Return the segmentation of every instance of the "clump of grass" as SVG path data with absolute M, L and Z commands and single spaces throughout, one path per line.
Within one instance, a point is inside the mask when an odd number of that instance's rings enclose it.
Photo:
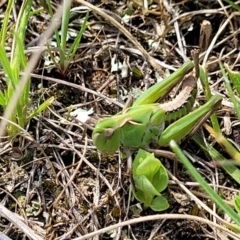
M 6 85 L 6 89 L 0 91 L 0 104 L 5 111 L 10 101 L 14 96 L 14 92 L 20 80 L 20 71 L 24 71 L 28 65 L 26 56 L 24 52 L 24 40 L 26 35 L 26 31 L 29 17 L 31 13 L 32 0 L 27 0 L 25 4 L 23 4 L 18 17 L 15 27 L 11 32 L 13 40 L 11 48 L 12 50 L 11 57 L 9 58 L 5 50 L 5 44 L 7 41 L 7 34 L 9 34 L 9 29 L 10 18 L 13 8 L 14 1 L 10 0 L 8 3 L 4 19 L 3 24 L 0 31 L 0 63 L 3 69 L 5 77 Z M 31 83 L 31 79 L 29 78 L 25 86 L 21 96 L 12 114 L 9 122 L 7 126 L 7 131 L 8 135 L 13 136 L 21 131 L 21 128 L 24 128 L 30 120 L 41 112 L 45 109 L 51 104 L 54 99 L 52 97 L 48 99 L 39 106 L 36 109 L 29 113 L 29 108 L 31 103 L 31 99 L 29 97 L 30 87 Z
M 6 84 L 6 89 L 1 91 L 0 92 L 0 104 L 5 111 L 12 97 L 14 97 L 14 92 L 20 80 L 20 71 L 24 71 L 27 66 L 27 59 L 24 51 L 25 47 L 24 40 L 26 36 L 26 31 L 29 17 L 34 13 L 31 10 L 33 0 L 27 0 L 25 4 L 23 4 L 18 16 L 18 19 L 15 26 L 11 31 L 11 33 L 13 40 L 11 48 L 12 52 L 10 58 L 5 49 L 5 44 L 9 35 L 9 23 L 11 23 L 10 17 L 13 10 L 14 2 L 15 1 L 11 0 L 8 3 L 3 23 L 0 32 L 0 65 L 4 72 Z M 49 48 L 49 53 L 55 65 L 63 75 L 66 73 L 67 69 L 77 50 L 83 34 L 87 27 L 88 12 L 83 22 L 82 27 L 70 48 L 67 50 L 67 33 L 70 15 L 70 3 L 64 0 L 61 29 L 60 34 L 55 28 L 55 35 L 60 54 L 60 58 L 59 63 L 52 55 Z M 33 111 L 30 111 L 31 100 L 29 96 L 31 82 L 31 78 L 29 78 L 24 88 L 21 96 L 13 112 L 12 113 L 7 126 L 7 131 L 8 135 L 13 136 L 21 131 L 21 129 L 25 127 L 30 120 L 48 107 L 53 102 L 54 98 L 52 97 L 45 101 Z M 47 1 L 48 10 L 53 19 L 53 10 L 50 1 Z
M 60 59 L 59 60 L 52 55 L 51 52 L 50 48 L 48 48 L 48 52 L 54 64 L 61 74 L 65 75 L 70 63 L 75 55 L 76 52 L 81 41 L 83 34 L 88 26 L 87 23 L 89 13 L 88 11 L 83 21 L 82 26 L 71 46 L 68 50 L 67 48 L 68 32 L 69 21 L 71 16 L 70 11 L 70 4 L 66 2 L 68 1 L 63 1 L 63 13 L 60 33 L 56 28 L 55 31 L 54 30 L 57 45 L 60 55 Z M 47 1 L 48 11 L 50 13 L 52 20 L 54 16 L 52 6 L 50 2 L 50 0 Z

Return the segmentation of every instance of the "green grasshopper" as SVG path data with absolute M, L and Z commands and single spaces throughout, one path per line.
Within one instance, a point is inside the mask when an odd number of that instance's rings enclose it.
M 113 116 L 100 120 L 96 125 L 92 134 L 93 144 L 102 152 L 108 154 L 112 154 L 118 150 L 120 146 L 137 149 L 141 148 L 145 148 L 152 142 L 156 143 L 160 146 L 167 146 L 172 139 L 178 141 L 189 135 L 202 119 L 211 114 L 221 103 L 222 97 L 218 95 L 211 97 L 210 100 L 200 107 L 195 110 L 190 112 L 195 101 L 197 90 L 197 79 L 191 75 L 185 76 L 193 69 L 194 65 L 193 62 L 189 61 L 179 69 L 164 80 L 154 85 L 138 97 L 131 107 Z M 182 89 L 174 99 L 166 103 L 161 104 L 157 102 L 164 97 L 176 84 L 182 80 L 183 78 Z

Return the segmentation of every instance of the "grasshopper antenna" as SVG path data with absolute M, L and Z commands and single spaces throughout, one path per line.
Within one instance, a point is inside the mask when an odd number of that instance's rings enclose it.
M 199 58 L 200 50 L 198 49 L 195 49 L 191 50 L 191 55 L 193 59 L 195 71 L 195 76 L 197 80 L 199 77 L 200 72 L 199 63 Z

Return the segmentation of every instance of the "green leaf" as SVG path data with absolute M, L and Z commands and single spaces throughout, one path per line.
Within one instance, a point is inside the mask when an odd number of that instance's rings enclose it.
M 160 194 L 148 179 L 146 176 L 142 175 L 143 176 L 135 176 L 133 177 L 136 189 L 140 189 L 142 191 L 146 194 L 148 194 L 160 196 Z
M 157 196 L 159 197 L 154 198 L 154 200 L 153 200 L 151 205 L 150 206 L 151 209 L 155 211 L 163 211 L 169 208 L 169 204 L 166 198 L 162 196 Z
M 167 171 L 158 159 L 153 156 L 155 155 L 140 149 L 137 154 L 134 160 L 133 165 L 133 176 L 134 184 L 133 193 L 136 199 L 144 204 L 144 208 L 149 207 L 156 211 L 161 211 L 167 209 L 169 206 L 167 200 L 161 196 L 160 192 L 166 188 L 168 184 L 168 178 Z M 158 197 L 154 199 L 155 196 L 159 196 Z
M 154 195 L 150 194 L 145 194 L 142 190 L 138 189 L 133 189 L 133 193 L 134 197 L 140 202 L 145 204 L 144 205 L 145 207 L 149 207 L 151 204 L 154 197 Z
M 146 156 L 146 158 L 139 158 L 137 162 L 138 165 L 134 174 L 134 175 L 139 176 L 143 175 L 146 176 L 152 183 L 154 176 L 158 171 L 160 167 L 160 163 L 159 160 L 156 159 L 153 154 L 149 154 L 151 155 Z
M 167 187 L 168 183 L 168 177 L 167 172 L 165 168 L 158 159 L 154 157 L 154 154 L 149 153 L 141 149 L 140 149 L 134 160 L 133 165 L 133 175 L 135 176 L 139 176 L 143 175 L 147 177 L 149 181 L 153 184 L 154 188 L 156 188 L 158 192 L 162 191 Z
M 158 192 L 161 192 L 167 188 L 169 180 L 167 172 L 165 168 L 159 160 L 160 166 L 158 171 L 154 176 L 152 182 L 153 186 L 157 189 Z

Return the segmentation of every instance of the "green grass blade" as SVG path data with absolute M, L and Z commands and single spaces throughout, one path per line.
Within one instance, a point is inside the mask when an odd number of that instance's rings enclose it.
M 17 111 L 16 117 L 17 115 L 17 122 L 15 123 L 18 123 L 20 127 L 24 128 L 26 123 L 25 122 L 26 111 L 20 102 L 19 102 L 16 107 L 16 113 Z M 16 133 L 12 133 L 10 134 L 14 134 Z M 21 99 L 20 100 L 21 102 Z
M 200 80 L 203 87 L 207 102 L 211 97 L 212 96 L 208 80 L 208 76 L 206 71 L 201 67 L 200 68 Z M 212 125 L 214 129 L 217 133 L 221 133 L 220 124 L 219 126 L 218 120 L 216 114 L 212 114 L 210 118 L 211 120 Z
M 12 67 L 14 76 L 15 76 L 14 80 L 15 80 L 14 84 L 17 85 L 19 82 L 19 74 L 21 69 L 25 69 L 27 64 L 27 61 L 24 52 L 24 40 L 26 35 L 26 31 L 28 23 L 28 21 L 32 6 L 32 0 L 27 0 L 24 6 L 24 10 L 21 15 L 19 27 L 17 26 L 16 30 L 15 31 L 14 37 L 16 44 L 16 46 L 14 50 L 14 57 L 12 63 Z M 16 120 L 20 127 L 24 128 L 27 125 L 26 118 L 29 101 L 30 81 L 28 81 L 23 90 L 22 96 L 19 100 L 16 107 Z M 15 130 L 12 132 L 10 132 L 10 136 L 11 135 L 15 134 Z M 17 132 L 20 129 L 16 129 Z
M 50 0 L 47 0 L 47 2 L 48 10 L 52 20 L 54 19 L 54 15 L 52 7 L 51 3 L 52 4 Z M 57 43 L 57 45 L 60 49 L 61 42 L 59 34 L 57 28 L 55 28 L 54 31 Z
M 8 87 L 10 84 L 14 89 L 15 87 L 14 81 L 15 83 L 13 71 L 11 67 L 11 65 L 6 53 L 3 45 L 0 45 L 0 62 L 3 68 L 6 78 L 7 83 Z
M 224 64 L 225 67 L 228 73 L 228 75 L 236 90 L 239 96 L 240 96 L 240 73 L 235 71 L 231 71 L 228 65 L 226 64 Z
M 12 96 L 13 91 L 15 88 L 15 84 L 13 84 L 17 81 L 13 79 L 15 78 L 14 72 L 12 69 L 11 65 L 4 48 L 0 44 L 0 62 L 3 68 L 5 74 L 5 78 L 7 85 L 7 89 L 4 93 L 5 95 L 5 99 L 7 100 L 4 105 L 1 105 L 6 108 L 9 100 Z
M 226 171 L 228 175 L 234 179 L 239 185 L 240 183 L 240 170 L 235 166 L 235 162 L 225 158 L 211 145 L 205 142 L 199 134 L 195 134 L 193 137 L 193 139 L 204 152 L 206 156 L 210 157 L 215 161 L 217 161 L 220 166 Z
M 85 31 L 87 27 L 87 21 L 89 16 L 89 12 L 87 12 L 86 17 L 85 15 L 84 21 L 82 25 L 81 29 L 77 36 L 77 37 L 74 41 L 70 49 L 69 50 L 66 58 L 67 62 L 70 62 L 75 54 L 79 46 L 79 44 L 81 41 L 82 36 Z
M 239 120 L 240 118 L 240 106 L 233 92 L 233 90 L 230 83 L 225 71 L 221 62 L 219 62 L 219 63 L 223 77 L 225 84 L 231 100 L 234 106 L 234 108 L 237 114 Z
M 212 114 L 211 119 L 212 125 L 214 129 L 207 125 L 205 125 L 206 129 L 213 135 L 215 139 L 227 152 L 233 159 L 239 163 L 240 163 L 240 154 L 234 146 L 222 135 L 218 121 L 218 120 L 215 114 Z M 207 73 L 200 67 L 200 79 L 202 83 L 205 93 L 207 100 L 208 100 L 211 95 L 211 93 L 208 81 Z M 224 70 L 222 67 L 223 75 L 225 74 L 225 77 L 227 81 L 228 84 L 229 82 L 227 78 Z
M 21 16 L 20 23 L 19 27 L 15 29 L 15 33 L 16 32 L 19 39 L 18 42 L 16 38 L 17 45 L 16 43 L 14 58 L 12 62 L 13 67 L 14 69 L 17 65 L 19 68 L 21 61 L 20 56 L 21 56 L 19 48 L 24 48 L 24 41 L 26 33 L 27 25 L 28 25 L 28 21 L 32 5 L 32 0 L 27 0 L 24 7 L 24 10 Z
M 0 104 L 3 108 L 4 110 L 6 108 L 8 100 L 7 102 L 7 100 L 5 95 L 1 90 L 0 92 Z
M 17 40 L 18 52 L 18 56 L 19 62 L 18 66 L 22 68 L 23 69 L 25 69 L 27 65 L 27 61 L 26 57 L 24 53 L 24 46 L 22 41 L 19 35 L 17 34 L 15 34 L 16 42 Z M 20 98 L 19 103 L 19 104 L 22 109 L 23 110 L 19 110 L 22 111 L 24 110 L 23 114 L 26 116 L 27 112 L 27 107 L 25 106 L 28 106 L 29 102 L 30 82 L 31 84 L 30 79 L 29 80 L 25 86 L 22 97 Z M 24 125 L 20 124 L 21 127 L 24 127 Z M 20 114 L 21 114 L 19 111 L 17 112 Z M 18 75 L 19 77 L 19 72 Z
M 227 173 L 239 184 L 240 184 L 240 171 L 234 164 L 234 160 L 227 159 L 222 156 L 219 152 L 210 145 L 209 146 L 209 150 L 210 154 L 214 160 L 216 160 Z
M 18 48 L 18 57 L 17 59 L 18 61 L 19 59 L 18 64 L 20 64 L 21 68 L 25 69 L 27 65 L 27 62 L 26 57 L 24 51 L 24 45 L 22 40 L 19 34 L 17 33 L 15 33 L 14 36 L 16 40 Z
M 65 56 L 66 50 L 67 34 L 69 21 L 70 15 L 70 6 L 71 1 L 68 1 L 64 0 L 63 3 L 63 12 L 61 28 L 61 42 L 60 47 L 61 51 L 60 52 L 60 65 L 62 70 L 65 71 L 68 65 L 68 63 L 66 60 Z
M 28 119 L 28 121 L 32 119 L 32 118 L 36 116 L 43 111 L 48 107 L 51 105 L 54 100 L 54 97 L 52 97 L 48 99 L 44 102 L 35 110 L 29 115 L 27 119 Z
M 14 0 L 9 0 L 8 3 L 7 8 L 4 14 L 4 17 L 2 25 L 0 32 L 0 45 L 4 46 L 4 45 L 6 41 L 6 36 L 9 20 L 11 13 L 13 8 Z
M 233 159 L 237 162 L 238 165 L 240 165 L 240 152 L 222 135 L 222 133 L 216 133 L 216 131 L 208 125 L 206 124 L 204 124 L 204 126 L 206 129 L 214 138 L 218 143 L 229 155 Z
M 229 0 L 223 0 L 228 3 L 235 9 L 240 12 L 240 6 L 234 3 L 233 1 Z

